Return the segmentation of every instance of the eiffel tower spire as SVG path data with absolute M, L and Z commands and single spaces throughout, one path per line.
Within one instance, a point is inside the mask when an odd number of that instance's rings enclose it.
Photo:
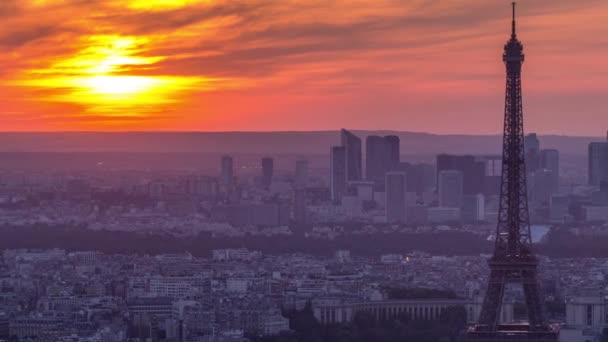
M 516 2 L 512 2 L 512 31 L 511 36 L 512 38 L 516 38 L 516 29 L 515 12 Z

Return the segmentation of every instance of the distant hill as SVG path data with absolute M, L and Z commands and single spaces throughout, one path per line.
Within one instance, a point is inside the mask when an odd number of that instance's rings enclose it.
M 245 154 L 328 154 L 330 145 L 339 144 L 339 131 L 278 131 L 276 132 L 59 132 L 32 133 L 0 132 L 0 152 L 139 152 L 166 153 L 177 152 L 218 154 L 222 153 Z M 376 134 L 381 135 L 393 134 L 400 137 L 402 154 L 417 154 L 422 155 L 442 153 L 498 154 L 501 150 L 501 135 L 440 135 L 424 133 L 385 131 L 352 131 L 364 139 L 368 135 Z M 542 148 L 557 148 L 564 154 L 581 156 L 586 154 L 589 142 L 605 140 L 598 137 L 578 137 L 548 135 L 540 137 Z

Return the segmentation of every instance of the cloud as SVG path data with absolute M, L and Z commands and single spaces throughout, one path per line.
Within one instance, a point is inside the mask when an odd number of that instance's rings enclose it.
M 201 115 L 196 109 L 204 102 L 217 104 L 212 108 L 201 106 L 206 115 L 239 115 L 239 106 L 223 111 L 212 97 L 247 103 L 242 96 L 260 97 L 261 93 L 277 96 L 287 94 L 310 98 L 311 103 L 302 105 L 292 115 L 304 115 L 325 105 L 325 94 L 345 96 L 343 108 L 353 108 L 352 98 L 366 98 L 386 113 L 386 126 L 393 126 L 399 108 L 383 107 L 383 102 L 396 104 L 400 93 L 413 95 L 401 106 L 420 111 L 426 110 L 420 99 L 437 96 L 478 99 L 501 90 L 503 72 L 499 54 L 510 29 L 509 2 L 480 0 L 446 1 L 412 0 L 309 0 L 295 1 L 261 0 L 238 1 L 224 0 L 191 1 L 87 0 L 2 0 L 0 4 L 0 16 L 4 24 L 0 29 L 0 46 L 6 52 L 0 56 L 0 84 L 15 86 L 13 94 L 22 94 L 14 103 L 37 102 L 76 106 L 61 122 L 93 121 L 82 117 L 121 117 L 123 111 L 136 112 L 141 120 L 165 117 L 186 110 L 177 120 L 194 123 Z M 606 85 L 604 61 L 606 56 L 606 22 L 602 16 L 608 9 L 605 0 L 588 0 L 584 6 L 570 0 L 538 0 L 521 3 L 518 18 L 526 50 L 531 52 L 529 92 L 551 92 L 567 84 L 589 93 Z M 85 93 L 99 90 L 74 86 L 75 79 L 90 77 L 93 70 L 107 76 L 179 78 L 181 86 L 149 96 L 141 96 L 130 103 L 89 97 L 95 101 L 84 101 Z M 260 113 L 275 112 L 271 104 L 261 100 L 257 103 Z M 459 107 L 458 112 L 477 111 L 472 101 Z M 551 67 L 567 82 L 552 81 Z M 584 56 L 585 63 L 576 63 L 575 55 Z M 331 127 L 336 126 L 338 114 L 333 122 L 330 114 Z M 159 98 L 163 100 L 162 109 L 157 110 Z M 539 103 L 546 104 L 546 98 L 539 98 Z M 280 124 L 289 127 L 288 119 Z M 439 109 L 429 115 L 440 115 Z M 113 88 L 111 82 L 103 88 Z
M 19 29 L 21 30 L 5 32 L 0 38 L 0 46 L 4 48 L 9 48 L 9 49 L 22 46 L 40 39 L 43 39 L 54 35 L 61 31 L 58 27 L 52 26 L 36 26 Z

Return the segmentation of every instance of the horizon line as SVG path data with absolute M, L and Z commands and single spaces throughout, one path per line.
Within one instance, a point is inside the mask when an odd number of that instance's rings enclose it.
M 335 129 L 303 130 L 249 130 L 233 130 L 215 131 L 193 130 L 97 130 L 36 130 L 30 131 L 22 130 L 11 131 L 0 130 L 0 134 L 243 134 L 252 133 L 256 134 L 273 133 L 323 133 L 338 132 L 343 128 Z M 483 136 L 487 137 L 502 136 L 503 132 L 489 133 L 444 133 L 387 129 L 356 129 L 347 128 L 347 130 L 355 132 L 388 132 L 440 136 Z M 576 138 L 594 138 L 605 139 L 605 136 L 581 135 L 549 132 L 545 133 L 534 131 L 524 133 L 527 134 L 536 134 L 542 136 L 567 137 Z

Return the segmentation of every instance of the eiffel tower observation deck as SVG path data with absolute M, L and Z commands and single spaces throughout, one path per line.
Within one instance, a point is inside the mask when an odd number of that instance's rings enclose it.
M 546 323 L 537 276 L 537 260 L 532 250 L 528 207 L 524 139 L 521 81 L 521 68 L 524 61 L 523 46 L 516 35 L 515 4 L 513 2 L 513 14 L 511 36 L 504 48 L 503 61 L 506 67 L 506 90 L 504 120 L 502 176 L 499 212 L 494 253 L 489 261 L 490 275 L 478 324 L 470 327 L 464 334 L 464 340 L 470 342 L 512 342 L 533 341 L 552 342 L 558 340 L 558 331 Z M 521 284 L 525 296 L 529 322 L 513 324 L 499 324 L 506 284 Z

